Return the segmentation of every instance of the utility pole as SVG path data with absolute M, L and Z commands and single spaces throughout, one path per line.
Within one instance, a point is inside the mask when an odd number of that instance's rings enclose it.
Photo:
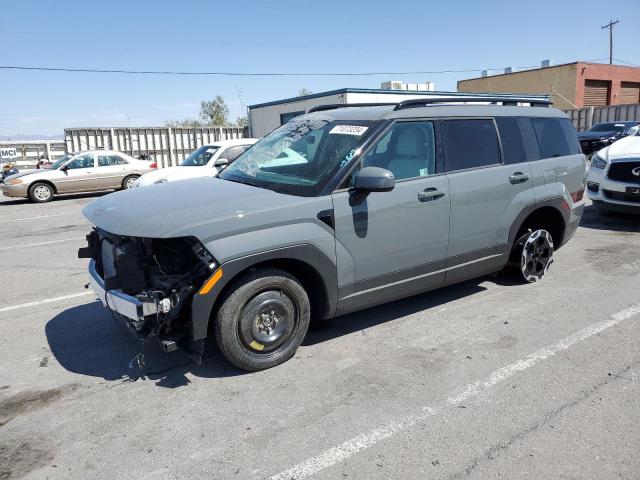
M 613 62 L 613 26 L 619 23 L 619 19 L 609 21 L 609 24 L 602 26 L 601 29 L 604 29 L 608 28 L 609 30 L 609 49 L 610 53 L 609 58 L 609 63 L 612 64 Z

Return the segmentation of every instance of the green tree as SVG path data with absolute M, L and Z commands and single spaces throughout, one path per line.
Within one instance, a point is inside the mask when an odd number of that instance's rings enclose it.
M 206 126 L 203 122 L 197 119 L 189 118 L 181 120 L 172 120 L 165 122 L 165 127 L 178 128 L 193 128 Z
M 235 121 L 236 126 L 241 127 L 246 127 L 248 124 L 248 120 L 247 116 L 243 115 L 244 116 L 238 116 L 236 119 L 236 123 Z
M 201 108 L 200 117 L 207 125 L 216 126 L 223 126 L 229 124 L 229 110 L 222 96 L 218 95 L 211 101 L 201 101 Z

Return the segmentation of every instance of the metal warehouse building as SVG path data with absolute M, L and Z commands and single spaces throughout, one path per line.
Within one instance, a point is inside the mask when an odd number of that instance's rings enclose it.
M 398 103 L 405 100 L 420 98 L 425 96 L 445 98 L 469 96 L 469 94 L 452 92 L 378 89 L 345 88 L 264 103 L 249 106 L 249 126 L 250 136 L 259 138 L 293 118 L 307 112 L 315 106 L 331 104 L 386 103 Z M 504 94 L 505 99 L 509 98 L 509 94 Z

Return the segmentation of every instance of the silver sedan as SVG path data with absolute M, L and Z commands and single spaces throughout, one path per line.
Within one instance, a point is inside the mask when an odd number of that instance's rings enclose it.
M 28 198 L 39 203 L 50 201 L 55 194 L 97 191 L 115 189 L 126 189 L 131 188 L 140 176 L 156 168 L 156 164 L 149 161 L 139 160 L 119 152 L 100 150 L 102 151 L 87 151 L 74 154 L 68 154 L 57 160 L 48 168 L 25 171 L 5 178 L 0 187 L 4 196 Z

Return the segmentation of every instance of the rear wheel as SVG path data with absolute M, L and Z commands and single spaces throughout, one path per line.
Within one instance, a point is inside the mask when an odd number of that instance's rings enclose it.
M 534 231 L 530 230 L 525 233 L 515 242 L 512 253 L 512 260 L 518 264 L 519 274 L 524 281 L 530 283 L 536 282 L 542 280 L 553 262 L 554 247 L 552 237 L 546 230 L 540 229 Z
M 134 187 L 135 183 L 139 177 L 139 175 L 132 175 L 125 177 L 122 183 L 122 188 L 125 189 L 129 189 Z
M 262 370 L 281 364 L 292 357 L 303 340 L 308 328 L 310 317 L 310 306 L 307 294 L 296 278 L 284 271 L 277 269 L 259 269 L 244 276 L 235 283 L 226 297 L 216 315 L 215 328 L 217 342 L 225 358 L 238 367 L 250 371 Z
M 51 201 L 54 195 L 54 190 L 49 184 L 37 182 L 30 186 L 28 194 L 30 199 L 34 202 L 41 203 Z

